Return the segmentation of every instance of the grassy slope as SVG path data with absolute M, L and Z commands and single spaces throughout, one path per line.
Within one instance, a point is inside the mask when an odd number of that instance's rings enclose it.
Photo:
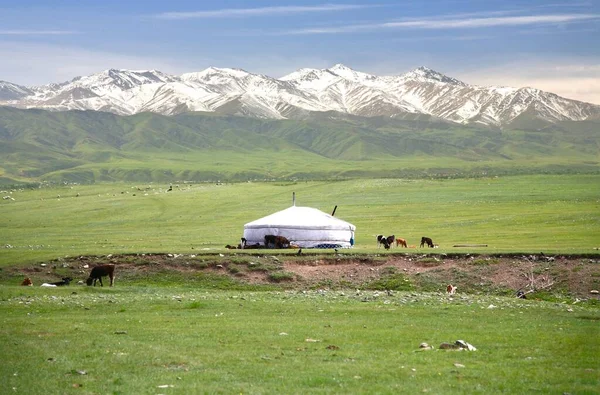
M 0 241 L 15 248 L 3 248 L 0 257 L 0 265 L 30 262 L 66 255 L 103 254 L 122 252 L 157 252 L 190 253 L 206 248 L 221 250 L 227 244 L 237 244 L 243 232 L 243 224 L 291 206 L 292 192 L 296 192 L 297 205 L 314 207 L 330 213 L 337 204 L 336 216 L 357 225 L 356 251 L 375 250 L 375 234 L 393 234 L 406 238 L 410 244 L 418 244 L 421 236 L 429 236 L 442 247 L 435 252 L 464 252 L 469 250 L 451 247 L 463 243 L 480 243 L 489 245 L 485 252 L 504 252 L 593 253 L 592 247 L 600 247 L 600 177 L 595 175 L 532 176 L 447 180 L 405 180 L 397 179 L 355 180 L 332 182 L 201 184 L 175 186 L 173 192 L 166 192 L 168 185 L 118 184 L 79 185 L 14 191 L 11 195 L 15 200 L 2 200 L 0 204 Z
M 545 126 L 540 131 L 527 129 L 503 131 L 491 128 L 458 126 L 431 119 L 407 120 L 380 118 L 340 117 L 333 119 L 320 115 L 304 121 L 284 120 L 266 120 L 201 113 L 191 113 L 168 117 L 148 113 L 125 117 L 90 111 L 51 112 L 0 108 L 0 151 L 3 157 L 0 170 L 0 177 L 23 181 L 39 179 L 82 182 L 125 180 L 151 181 L 198 180 L 238 180 L 280 178 L 314 179 L 344 177 L 409 176 L 413 177 L 488 173 L 502 174 L 515 173 L 580 171 L 597 172 L 599 140 L 597 122 L 567 123 Z

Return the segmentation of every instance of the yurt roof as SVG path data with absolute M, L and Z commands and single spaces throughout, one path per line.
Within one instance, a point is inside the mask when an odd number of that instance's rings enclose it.
M 317 209 L 309 207 L 292 206 L 288 208 L 248 223 L 244 225 L 244 229 L 250 229 L 268 227 L 283 227 L 291 229 L 326 229 L 355 230 L 355 226 L 347 222 L 332 216 Z

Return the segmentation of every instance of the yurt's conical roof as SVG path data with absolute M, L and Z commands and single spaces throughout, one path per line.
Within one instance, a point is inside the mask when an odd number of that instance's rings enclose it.
M 245 229 L 261 228 L 265 226 L 274 227 L 283 227 L 291 229 L 326 229 L 355 230 L 355 226 L 347 222 L 332 216 L 317 209 L 309 207 L 303 207 L 293 206 L 286 209 L 248 223 L 244 225 Z

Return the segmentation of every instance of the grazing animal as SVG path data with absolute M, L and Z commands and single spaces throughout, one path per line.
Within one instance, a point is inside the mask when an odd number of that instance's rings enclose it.
M 110 282 L 110 286 L 112 287 L 114 283 L 114 274 L 115 264 L 107 264 L 105 265 L 100 265 L 92 268 L 90 275 L 86 281 L 86 283 L 89 287 L 93 284 L 95 287 L 97 279 L 100 283 L 100 286 L 103 286 L 102 277 L 109 276 Z
M 290 244 L 290 241 L 286 238 L 282 236 L 269 235 L 265 235 L 264 237 L 265 241 L 265 247 L 268 248 L 281 249 L 285 248 L 289 248 Z
M 377 247 L 380 248 L 380 247 L 383 243 L 383 240 L 385 240 L 385 236 L 381 234 L 376 236 L 377 242 Z
M 517 298 L 526 299 L 527 299 L 526 294 L 524 291 L 520 290 L 517 293 Z
M 388 248 L 392 247 L 396 240 L 395 235 L 391 235 L 386 238 L 387 243 L 389 247 Z
M 69 284 L 73 279 L 70 277 L 65 277 L 64 279 L 63 277 L 61 281 L 49 283 L 51 285 L 60 286 L 64 286 L 69 285 Z
M 425 246 L 426 245 L 431 248 L 434 248 L 434 245 L 432 239 L 428 237 L 422 237 L 421 240 L 420 246 L 421 248 Z
M 244 249 L 245 248 L 247 243 L 247 239 L 243 237 L 241 238 L 240 249 Z
M 402 238 L 396 238 L 396 245 L 397 247 L 401 245 L 405 248 L 408 248 L 406 240 Z
M 447 293 L 450 295 L 454 295 L 456 291 L 457 287 L 453 286 L 454 285 L 449 284 L 446 289 Z
M 33 286 L 33 283 L 29 277 L 26 277 L 21 284 L 23 286 Z

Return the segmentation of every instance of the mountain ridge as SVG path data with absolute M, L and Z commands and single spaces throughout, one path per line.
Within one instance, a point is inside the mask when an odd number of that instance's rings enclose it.
M 55 182 L 152 181 L 239 181 L 289 179 L 324 179 L 373 177 L 464 177 L 509 174 L 577 172 L 598 173 L 599 121 L 532 122 L 526 117 L 517 120 L 517 129 L 505 130 L 492 126 L 455 124 L 429 115 L 405 114 L 403 118 L 382 116 L 364 117 L 336 112 L 311 113 L 301 120 L 246 117 L 208 112 L 188 112 L 170 116 L 147 112 L 124 116 L 93 110 L 54 111 L 0 107 L 0 183 L 51 181 Z
M 243 69 L 210 67 L 204 70 L 175 76 L 153 70 L 108 69 L 92 75 L 77 77 L 69 81 L 30 87 L 0 81 L 0 105 L 22 108 L 38 108 L 55 111 L 78 110 L 104 111 L 120 115 L 131 115 L 146 111 L 171 116 L 192 111 L 202 111 L 271 119 L 304 119 L 315 113 L 336 112 L 367 117 L 377 116 L 404 117 L 408 114 L 424 114 L 462 124 L 479 124 L 505 127 L 522 115 L 552 123 L 569 120 L 578 121 L 600 118 L 600 106 L 565 98 L 538 89 L 471 85 L 426 67 L 420 67 L 403 74 L 394 76 L 378 76 L 354 70 L 341 63 L 326 69 L 302 68 L 278 79 L 249 72 Z

